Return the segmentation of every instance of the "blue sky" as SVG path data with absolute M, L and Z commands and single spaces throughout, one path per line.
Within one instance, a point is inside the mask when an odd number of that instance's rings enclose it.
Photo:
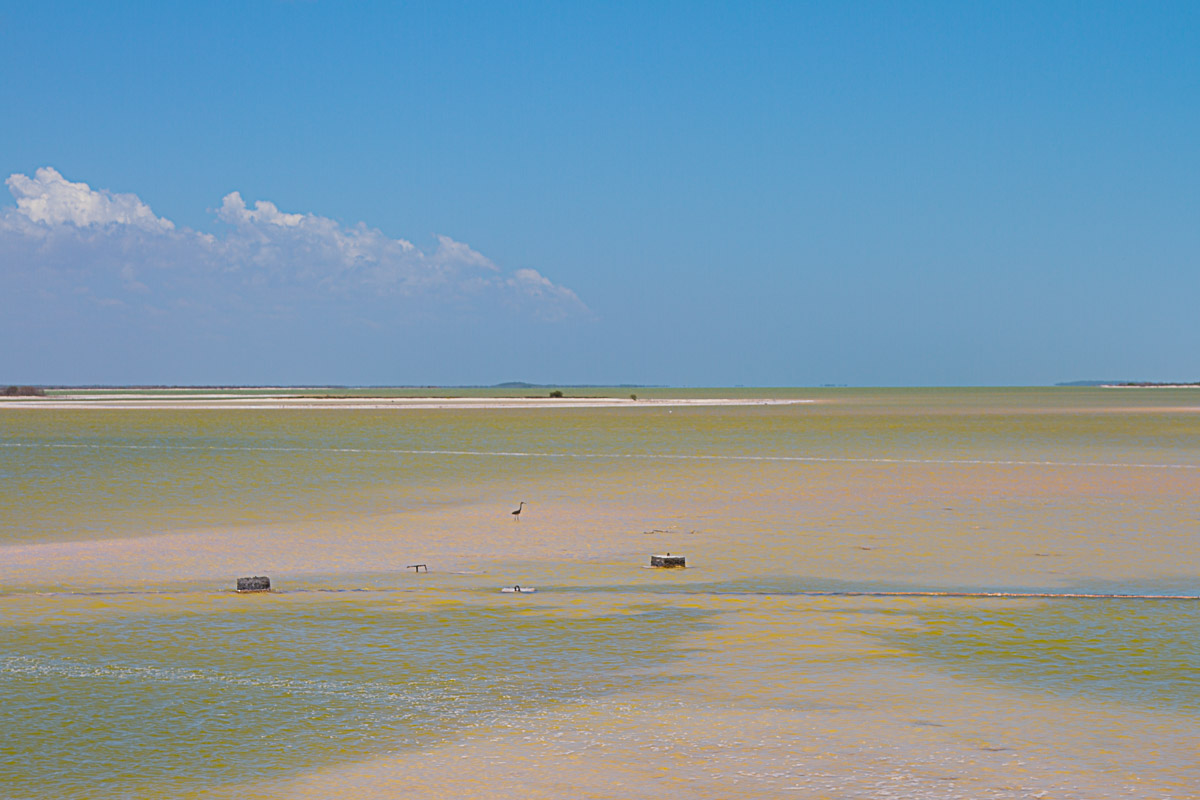
M 1200 7 L 1193 3 L 349 3 L 252 1 L 227 3 L 0 3 L 0 179 L 9 179 L 0 197 L 0 383 L 221 383 L 484 384 L 508 380 L 695 385 L 917 385 L 1040 384 L 1083 378 L 1200 379 L 1200 55 Z

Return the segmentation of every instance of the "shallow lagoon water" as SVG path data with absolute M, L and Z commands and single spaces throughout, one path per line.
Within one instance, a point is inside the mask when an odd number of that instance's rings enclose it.
M 1200 594 L 1200 398 L 1189 390 L 797 391 L 821 402 L 789 407 L 427 411 L 0 410 L 0 553 L 0 688 L 4 784 L 13 797 L 315 797 L 349 789 L 363 796 L 826 797 L 1196 797 L 1200 779 L 1192 744 L 1200 730 L 1200 603 L 1183 600 L 1042 600 L 813 596 L 828 591 L 984 590 Z M 229 590 L 237 574 L 271 574 L 280 592 L 240 597 Z M 690 569 L 668 573 L 644 568 L 649 552 L 686 552 Z M 537 595 L 499 595 L 499 586 L 537 585 Z M 529 501 L 520 522 L 507 512 Z M 428 576 L 404 567 L 428 562 Z

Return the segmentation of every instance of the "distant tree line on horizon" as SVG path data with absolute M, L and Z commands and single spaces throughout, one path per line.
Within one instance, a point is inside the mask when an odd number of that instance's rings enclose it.
M 43 388 L 32 386 L 27 386 L 9 385 L 0 394 L 0 395 L 10 397 L 42 397 L 47 396 Z

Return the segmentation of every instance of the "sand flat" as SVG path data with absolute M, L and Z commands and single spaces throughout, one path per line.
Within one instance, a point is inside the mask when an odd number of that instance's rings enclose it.
M 1122 399 L 1073 392 L 1015 393 L 1007 414 L 991 395 L 932 392 L 889 404 L 864 391 L 813 405 L 660 406 L 657 413 L 611 413 L 599 405 L 562 415 L 456 404 L 464 413 L 221 412 L 140 411 L 0 415 L 4 547 L 0 549 L 0 680 L 17 754 L 0 779 L 33 797 L 313 797 L 348 791 L 358 797 L 816 797 L 960 800 L 1194 798 L 1200 771 L 1190 751 L 1200 734 L 1195 639 L 1200 602 L 1167 597 L 1200 594 L 1200 462 L 1196 415 L 1122 411 Z M 827 592 L 966 589 L 1149 594 L 1149 598 L 833 596 Z M 236 577 L 270 575 L 275 592 L 236 595 Z M 662 551 L 688 556 L 686 570 L 650 570 L 648 556 Z M 540 588 L 526 597 L 496 591 L 516 583 Z

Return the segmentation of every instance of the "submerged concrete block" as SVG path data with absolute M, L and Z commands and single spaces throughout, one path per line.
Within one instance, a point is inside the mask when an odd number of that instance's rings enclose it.
M 243 577 L 237 579 L 237 592 L 252 592 L 269 591 L 271 588 L 270 578 L 265 576 L 255 576 L 251 577 Z
M 666 568 L 682 568 L 686 567 L 686 560 L 684 556 L 674 556 L 669 553 L 658 555 L 651 555 L 650 560 L 651 567 Z

